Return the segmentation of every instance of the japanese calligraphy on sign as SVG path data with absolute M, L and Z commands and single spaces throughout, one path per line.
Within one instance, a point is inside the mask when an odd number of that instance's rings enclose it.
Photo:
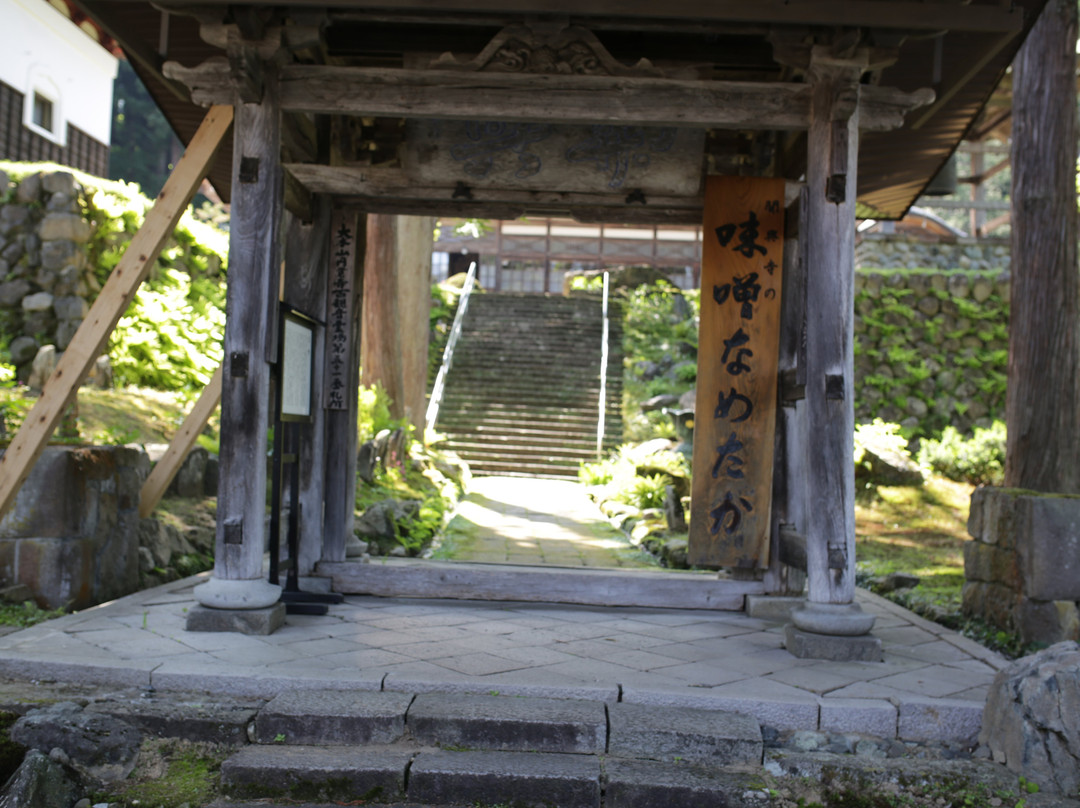
M 348 398 L 350 374 L 349 358 L 353 300 L 353 280 L 356 234 L 347 217 L 335 216 L 332 223 L 328 303 L 326 364 L 324 370 L 324 405 L 326 409 L 343 410 L 348 408 Z
M 781 284 L 784 180 L 737 177 L 709 177 L 706 188 L 701 282 L 702 286 L 689 551 L 690 563 L 702 566 L 760 568 L 768 565 L 769 536 L 777 390 Z

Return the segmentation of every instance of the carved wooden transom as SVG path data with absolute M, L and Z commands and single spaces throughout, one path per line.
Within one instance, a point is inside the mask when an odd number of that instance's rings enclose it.
M 503 28 L 477 56 L 469 60 L 460 60 L 448 51 L 431 63 L 433 68 L 468 71 L 617 76 L 662 76 L 660 72 L 644 57 L 631 67 L 622 64 L 613 57 L 591 31 L 579 26 L 569 26 L 554 30 L 522 25 L 514 25 Z

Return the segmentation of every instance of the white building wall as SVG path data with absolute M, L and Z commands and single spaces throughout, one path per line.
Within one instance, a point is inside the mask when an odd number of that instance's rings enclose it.
M 95 139 L 107 145 L 110 141 L 113 81 L 117 73 L 117 59 L 45 0 L 0 0 L 0 80 L 24 94 L 24 122 L 37 133 L 62 145 L 66 145 L 67 124 L 71 123 Z M 35 90 L 53 102 L 54 125 L 51 133 L 34 126 L 30 118 Z

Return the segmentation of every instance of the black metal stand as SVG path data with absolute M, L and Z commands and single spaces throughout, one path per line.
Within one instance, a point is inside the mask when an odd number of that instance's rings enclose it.
M 282 381 L 279 376 L 283 364 L 279 361 L 274 382 L 274 430 L 271 499 L 269 582 L 278 585 L 281 570 L 285 570 L 287 577 L 279 600 L 286 605 L 286 614 L 326 615 L 328 611 L 328 605 L 341 603 L 345 600 L 341 594 L 307 592 L 300 589 L 298 578 L 298 558 L 300 513 L 299 490 L 299 470 L 300 436 L 299 422 L 295 420 L 284 420 L 281 416 Z M 281 560 L 280 519 L 284 476 L 288 473 L 289 514 L 286 537 L 287 559 Z

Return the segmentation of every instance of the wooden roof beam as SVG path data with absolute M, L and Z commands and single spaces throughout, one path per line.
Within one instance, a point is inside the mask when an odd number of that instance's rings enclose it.
M 1018 32 L 1023 28 L 1023 9 L 1000 3 L 930 3 L 905 0 L 763 0 L 751 4 L 741 0 L 667 0 L 660 9 L 653 0 L 578 0 L 573 7 L 574 17 L 591 16 L 672 20 L 683 19 L 701 22 L 813 25 L 930 31 L 948 30 L 995 33 Z M 376 10 L 380 12 L 400 11 L 423 15 L 468 11 L 480 14 L 550 15 L 553 11 L 551 0 L 471 0 L 467 5 L 457 0 L 279 0 L 273 4 L 299 9 L 314 8 L 326 9 L 347 8 L 351 11 Z M 233 4 L 235 0 L 199 0 L 202 6 L 224 6 Z M 190 6 L 190 0 L 158 0 L 161 6 Z M 566 14 L 566 9 L 556 9 L 557 13 Z
M 810 95 L 807 84 L 776 82 L 691 81 L 656 78 L 494 73 L 464 73 L 456 71 L 287 65 L 281 69 L 281 104 L 285 111 L 379 117 L 522 121 L 571 124 L 626 124 L 760 130 L 802 130 L 808 126 Z M 906 113 L 933 101 L 933 92 L 925 89 L 911 93 L 870 85 L 860 85 L 860 124 L 866 130 L 883 131 L 901 127 Z M 188 85 L 197 104 L 231 103 L 237 92 L 223 58 L 214 58 L 193 69 L 169 62 L 164 68 L 167 76 Z

